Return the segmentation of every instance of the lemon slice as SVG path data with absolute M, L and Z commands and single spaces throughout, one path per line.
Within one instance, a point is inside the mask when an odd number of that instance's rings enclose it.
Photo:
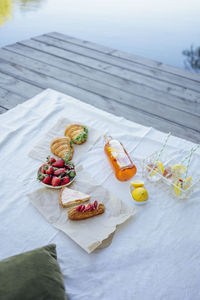
M 145 186 L 144 185 L 144 182 L 141 180 L 134 180 L 136 181 L 132 181 L 131 184 L 132 186 L 136 188 L 141 187 Z
M 180 174 L 182 174 L 186 172 L 186 167 L 184 165 L 180 164 L 176 164 L 172 166 L 171 165 L 171 169 L 174 174 L 178 177 L 180 177 Z
M 132 196 L 134 200 L 141 203 L 142 202 L 146 202 L 148 198 L 148 193 L 146 189 L 142 187 L 137 187 L 139 188 L 134 189 L 132 193 Z
M 187 190 L 191 185 L 192 177 L 191 176 L 187 178 L 184 183 L 184 190 Z
M 181 187 L 182 181 L 181 183 L 178 179 L 177 181 L 175 181 L 174 185 L 174 189 L 177 196 L 179 196 L 181 193 Z
M 164 169 L 163 164 L 159 161 L 157 161 L 158 166 L 159 164 L 160 169 L 162 172 L 163 175 L 164 173 Z
M 160 162 L 162 161 L 157 161 L 156 164 L 156 166 L 155 166 L 153 171 L 150 176 L 156 175 L 154 174 L 156 173 L 160 170 L 162 173 L 163 175 L 164 173 L 164 168 L 162 163 Z

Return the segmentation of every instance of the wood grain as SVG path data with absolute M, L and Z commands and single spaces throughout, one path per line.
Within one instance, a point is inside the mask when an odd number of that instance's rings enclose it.
M 142 74 L 130 69 L 130 64 L 126 63 L 116 65 L 110 64 L 101 60 L 100 61 L 95 58 L 88 57 L 84 55 L 79 51 L 83 50 L 81 49 L 77 52 L 68 51 L 70 50 L 66 47 L 62 48 L 54 46 L 48 43 L 40 42 L 35 40 L 39 38 L 35 38 L 34 40 L 30 40 L 21 42 L 19 43 L 36 49 L 45 52 L 50 53 L 56 56 L 61 57 L 66 60 L 69 60 L 82 65 L 85 67 L 90 67 L 94 69 L 100 70 L 104 72 L 130 81 L 143 87 L 147 86 L 152 89 L 164 93 L 168 94 L 170 96 L 172 95 L 181 99 L 187 102 L 200 103 L 199 92 L 188 88 L 184 84 L 181 86 L 173 83 L 162 81 L 162 80 Z M 199 84 L 196 84 L 197 88 L 200 89 Z M 179 84 L 182 78 L 180 77 Z M 108 62 L 110 60 L 107 58 Z M 58 44 L 60 45 L 60 41 Z
M 12 52 L 1 49 L 0 52 L 0 71 L 8 72 L 8 74 L 15 74 L 20 80 L 26 81 L 26 78 L 31 79 L 30 83 L 33 83 L 39 86 L 43 81 L 44 83 L 51 82 L 55 82 L 61 81 L 56 84 L 56 90 L 61 82 L 63 83 L 70 84 L 74 87 L 99 95 L 130 106 L 136 109 L 142 107 L 142 110 L 154 115 L 161 116 L 167 120 L 173 121 L 178 124 L 197 130 L 199 130 L 199 126 L 198 123 L 199 117 L 184 111 L 178 110 L 164 104 L 150 101 L 150 99 L 145 97 L 134 95 L 112 87 L 113 86 L 106 86 L 98 81 L 90 80 L 81 76 L 43 63 Z
M 200 115 L 200 105 L 197 105 L 200 103 L 199 94 L 196 95 L 193 101 L 182 96 L 181 98 L 170 94 L 147 86 L 143 84 L 138 84 L 132 80 L 128 79 L 108 73 L 104 72 L 104 70 L 99 68 L 99 69 L 94 68 L 94 64 L 89 65 L 83 65 L 64 58 L 63 56 L 58 56 L 59 54 L 56 48 L 55 49 L 51 47 L 51 52 L 48 46 L 45 52 L 44 45 L 35 41 L 28 42 L 26 43 L 21 43 L 6 47 L 5 49 L 22 55 L 29 58 L 36 59 L 40 61 L 70 72 L 77 74 L 90 79 L 95 80 L 124 91 L 134 95 L 145 97 L 153 101 L 182 110 L 196 115 Z M 60 50 L 65 53 L 62 55 L 66 56 L 66 51 Z
M 106 62 L 111 65 L 115 65 L 134 72 L 140 74 L 147 76 L 151 78 L 155 78 L 159 81 L 165 81 L 174 85 L 190 88 L 200 92 L 199 80 L 198 82 L 174 74 L 155 69 L 150 68 L 147 66 L 138 64 L 131 61 L 127 62 L 127 60 L 110 55 L 105 54 L 102 52 L 98 52 L 87 48 L 54 38 L 49 36 L 43 35 L 33 39 L 39 41 L 40 41 L 50 45 L 56 46 L 58 48 L 64 49 L 76 53 L 80 53 L 87 57 L 91 57 L 99 61 Z
M 132 61 L 143 66 L 147 66 L 151 68 L 161 70 L 165 72 L 175 74 L 182 77 L 199 82 L 200 82 L 200 77 L 198 74 L 172 66 L 172 65 L 163 64 L 162 62 L 156 61 L 142 57 L 132 54 L 107 47 L 84 40 L 80 39 L 64 34 L 56 32 L 52 32 L 47 34 L 47 36 L 53 37 L 61 40 L 64 41 L 70 42 L 76 45 L 78 45 L 87 48 L 105 53 L 105 54 L 113 56 L 119 58 Z
M 10 109 L 16 106 L 17 104 L 22 103 L 26 100 L 26 97 L 22 96 L 20 96 L 14 93 L 1 88 L 0 89 L 0 106 L 7 110 L 8 109 Z
M 7 111 L 5 108 L 0 106 L 0 114 L 1 114 Z
M 200 143 L 200 76 L 192 73 L 122 52 L 71 37 L 56 33 L 50 33 L 0 49 L 0 112 L 2 113 L 47 88 L 52 88 L 109 112 L 146 126 L 151 126 L 165 132 L 171 131 L 174 135 Z

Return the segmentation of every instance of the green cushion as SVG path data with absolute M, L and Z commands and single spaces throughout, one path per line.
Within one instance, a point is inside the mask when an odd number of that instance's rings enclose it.
M 9 300 L 25 300 L 34 299 L 41 300 L 45 299 L 52 300 L 58 300 L 67 299 L 65 292 L 64 284 L 62 274 L 59 265 L 57 261 L 56 249 L 56 245 L 50 243 L 50 245 L 31 251 L 8 258 L 0 261 L 0 299 Z

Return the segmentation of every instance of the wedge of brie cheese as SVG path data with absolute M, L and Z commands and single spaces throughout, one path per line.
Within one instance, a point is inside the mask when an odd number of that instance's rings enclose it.
M 61 190 L 59 196 L 60 205 L 65 208 L 80 204 L 81 203 L 88 201 L 91 197 L 91 196 L 82 192 L 78 191 L 66 187 L 62 189 Z

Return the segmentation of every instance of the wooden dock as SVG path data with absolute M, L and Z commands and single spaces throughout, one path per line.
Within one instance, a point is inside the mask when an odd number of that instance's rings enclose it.
M 24 41 L 4 47 L 0 49 L 0 114 L 34 96 L 46 88 L 51 88 L 77 98 L 104 110 L 144 125 L 153 127 L 165 132 L 171 131 L 174 135 L 199 143 L 200 139 L 200 75 L 147 59 L 102 46 L 58 33 L 49 33 Z

